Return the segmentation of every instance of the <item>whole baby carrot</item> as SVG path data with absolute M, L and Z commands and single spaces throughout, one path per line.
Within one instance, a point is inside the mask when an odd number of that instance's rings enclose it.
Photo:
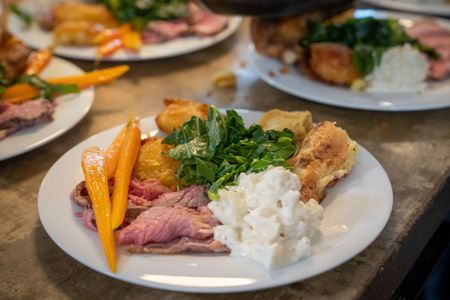
M 108 187 L 108 181 L 106 173 L 104 157 L 104 153 L 101 149 L 94 147 L 89 147 L 82 154 L 82 167 L 85 179 L 87 190 L 92 203 L 99 237 L 101 241 L 104 253 L 106 257 L 109 266 L 112 272 L 116 272 L 116 256 L 114 235 L 111 224 L 111 205 Z
M 138 118 L 134 118 L 127 127 L 126 134 L 122 145 L 120 149 L 114 180 L 114 185 L 112 199 L 112 229 L 118 228 L 122 223 L 124 219 L 127 206 L 128 196 L 128 190 L 131 178 L 132 171 L 139 153 L 141 144 L 141 132 Z
M 117 166 L 119 156 L 121 147 L 125 138 L 127 130 L 127 129 L 129 125 L 128 123 L 119 133 L 115 138 L 111 145 L 108 148 L 105 152 L 105 158 L 106 172 L 108 179 L 114 176 Z

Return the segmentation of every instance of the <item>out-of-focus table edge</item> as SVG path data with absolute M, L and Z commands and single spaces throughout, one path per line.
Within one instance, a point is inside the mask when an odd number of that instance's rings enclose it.
M 393 247 L 390 254 L 386 256 L 384 264 L 367 287 L 362 294 L 357 297 L 363 299 L 389 299 L 401 283 L 439 226 L 450 211 L 450 167 L 436 186 L 434 190 L 432 199 L 422 210 L 418 210 L 413 217 L 415 221 L 410 224 L 409 229 L 404 232 L 400 243 Z

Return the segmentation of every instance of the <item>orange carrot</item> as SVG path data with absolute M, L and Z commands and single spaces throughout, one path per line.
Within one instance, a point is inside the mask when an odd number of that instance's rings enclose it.
M 120 29 L 122 35 L 122 39 L 123 47 L 129 50 L 136 51 L 137 51 L 141 48 L 142 44 L 141 36 L 139 32 L 133 30 L 133 29 L 129 23 L 125 23 L 127 24 L 122 25 Z
M 47 66 L 51 59 L 53 55 L 53 51 L 49 48 L 44 48 L 35 52 L 32 57 L 25 71 L 26 76 L 27 75 L 37 75 L 41 73 L 43 69 Z
M 80 75 L 46 79 L 49 83 L 56 84 L 76 84 L 80 89 L 88 87 L 93 85 L 97 85 L 107 83 L 121 76 L 129 70 L 129 65 L 121 65 L 119 66 L 107 68 L 101 70 L 97 70 Z
M 108 68 L 107 68 L 90 72 L 80 75 L 46 79 L 46 81 L 52 84 L 76 84 L 81 89 L 94 85 L 104 84 L 113 80 L 121 76 L 130 69 L 128 65 L 124 65 Z M 39 95 L 39 90 L 31 85 L 20 83 L 12 86 L 6 89 L 4 93 L 2 94 L 0 99 L 6 103 L 11 103 L 18 104 L 33 99 Z
M 101 58 L 102 57 L 110 56 L 111 55 L 118 50 L 123 47 L 123 42 L 121 38 L 117 38 L 110 40 L 105 43 L 100 45 L 97 49 L 97 56 Z
M 121 147 L 125 138 L 127 130 L 127 129 L 129 125 L 128 123 L 119 133 L 115 138 L 111 145 L 108 148 L 105 153 L 105 161 L 107 177 L 109 178 L 113 177 L 117 167 L 117 164 Z
M 124 219 L 127 205 L 128 195 L 128 190 L 131 178 L 132 171 L 139 153 L 141 144 L 141 140 L 140 138 L 141 134 L 139 122 L 139 118 L 135 118 L 127 127 L 126 134 L 121 148 L 119 154 L 117 165 L 117 167 L 114 178 L 114 185 L 112 199 L 112 229 L 118 228 L 122 223 Z
M 94 39 L 94 43 L 99 44 L 103 44 L 111 40 L 118 38 L 120 38 L 120 30 L 117 28 L 108 28 L 106 29 L 105 29 L 98 34 L 96 36 Z
M 122 37 L 123 46 L 128 49 L 133 51 L 137 51 L 141 48 L 142 44 L 141 36 L 139 32 L 134 31 L 131 31 L 124 33 Z
M 87 190 L 91 200 L 95 216 L 98 233 L 108 264 L 112 272 L 116 272 L 116 255 L 114 235 L 111 224 L 111 205 L 108 187 L 108 180 L 106 174 L 105 162 L 104 157 L 104 152 L 98 148 L 92 147 L 85 150 L 82 155 L 82 167 L 85 179 Z

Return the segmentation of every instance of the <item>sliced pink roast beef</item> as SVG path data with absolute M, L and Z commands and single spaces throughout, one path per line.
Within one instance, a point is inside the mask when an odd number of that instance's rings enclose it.
M 204 186 L 192 186 L 176 192 L 170 192 L 162 194 L 156 199 L 153 201 L 145 203 L 146 205 L 153 206 L 167 206 L 171 207 L 176 205 L 191 208 L 196 208 L 207 205 L 210 201 L 205 195 Z
M 19 104 L 0 104 L 0 140 L 13 133 L 21 129 L 35 125 L 52 121 L 53 119 L 54 105 L 50 102 L 46 100 L 32 100 Z
M 438 23 L 430 21 L 416 22 L 415 24 L 407 29 L 407 33 L 412 37 L 418 40 L 423 44 L 434 49 L 440 56 L 440 59 L 429 59 L 430 68 L 429 66 L 428 77 L 435 79 L 441 79 L 447 76 L 450 72 L 450 30 L 441 26 Z
M 201 207 L 196 210 L 180 206 L 173 207 L 152 207 L 142 213 L 129 225 L 117 232 L 116 241 L 121 245 L 134 245 L 143 246 L 152 243 L 163 243 L 170 242 L 183 237 L 199 240 L 204 240 L 213 236 L 213 227 L 220 224 L 207 207 Z
M 144 205 L 147 201 L 157 199 L 161 194 L 172 192 L 169 188 L 160 183 L 157 179 L 149 179 L 144 181 L 140 181 L 136 179 L 132 179 L 130 183 L 129 190 L 129 198 L 134 204 L 139 205 Z
M 151 243 L 144 246 L 134 245 L 129 245 L 125 246 L 126 250 L 132 253 L 141 253 L 164 254 L 173 254 L 185 252 L 206 253 L 218 253 L 229 252 L 229 250 L 226 246 L 215 240 L 212 237 L 208 239 L 203 240 L 199 240 L 184 237 L 165 243 Z

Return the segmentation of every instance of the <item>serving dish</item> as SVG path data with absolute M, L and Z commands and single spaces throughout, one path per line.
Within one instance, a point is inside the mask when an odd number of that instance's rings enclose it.
M 389 9 L 401 10 L 403 11 L 423 14 L 438 15 L 446 17 L 450 17 L 450 3 L 445 0 L 435 0 L 431 1 L 415 0 L 362 0 L 362 3 Z

